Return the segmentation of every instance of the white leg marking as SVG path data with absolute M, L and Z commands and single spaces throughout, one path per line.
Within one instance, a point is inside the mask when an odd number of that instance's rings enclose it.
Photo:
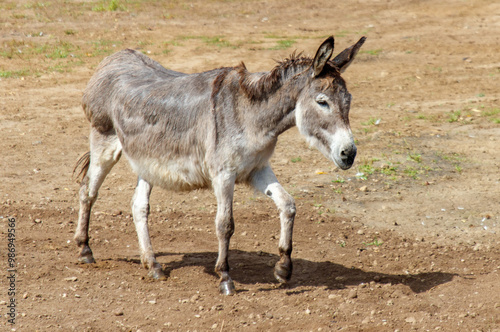
M 278 182 L 275 175 L 270 167 L 267 166 L 255 174 L 252 180 L 254 187 L 273 199 L 280 212 L 281 231 L 280 234 L 279 246 L 280 260 L 276 263 L 274 273 L 277 280 L 281 283 L 285 283 L 291 278 L 293 266 L 291 260 L 293 227 L 296 209 L 293 197 L 287 193 L 284 189 Z
M 132 206 L 133 218 L 138 237 L 142 263 L 147 268 L 151 268 L 152 264 L 154 261 L 154 256 L 148 228 L 149 203 L 149 199 L 152 188 L 150 184 L 139 177 L 138 183 L 133 198 Z
M 295 208 L 295 203 L 293 198 L 279 183 L 271 168 L 267 166 L 255 174 L 252 180 L 252 185 L 257 189 L 272 199 L 275 203 L 280 212 L 281 228 L 279 246 L 280 250 L 288 251 L 291 250 L 292 244 L 292 240 L 293 226 L 296 209 Z

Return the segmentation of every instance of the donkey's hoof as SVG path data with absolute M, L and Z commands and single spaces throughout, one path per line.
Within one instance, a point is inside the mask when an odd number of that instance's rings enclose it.
M 87 255 L 83 256 L 80 256 L 78 259 L 79 262 L 85 264 L 89 264 L 96 263 L 96 262 L 93 256 L 91 255 Z
M 150 270 L 149 269 L 148 276 L 156 280 L 165 280 L 167 279 L 165 274 L 161 268 L 155 268 Z
M 291 262 L 290 265 L 286 264 L 283 264 L 279 262 L 275 265 L 274 274 L 274 275 L 278 282 L 283 284 L 288 282 L 291 278 L 292 274 L 292 271 Z
M 219 285 L 219 289 L 220 293 L 224 295 L 231 296 L 235 294 L 236 292 L 234 284 L 232 280 L 228 280 L 226 281 L 221 281 Z

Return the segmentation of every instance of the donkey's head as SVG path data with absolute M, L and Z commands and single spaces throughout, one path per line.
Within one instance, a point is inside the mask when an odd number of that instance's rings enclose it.
M 296 107 L 296 123 L 300 131 L 312 145 L 319 149 L 327 158 L 333 161 L 340 168 L 345 170 L 352 166 L 357 152 L 349 122 L 349 114 L 351 95 L 347 90 L 345 82 L 340 75 L 350 64 L 365 40 L 364 36 L 357 43 L 346 49 L 330 61 L 334 47 L 334 37 L 329 37 L 319 48 L 309 70 L 306 72 L 309 76 L 307 85 L 300 94 Z

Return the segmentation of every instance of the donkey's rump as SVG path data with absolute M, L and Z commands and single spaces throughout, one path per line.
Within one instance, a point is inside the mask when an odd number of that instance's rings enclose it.
M 121 107 L 127 98 L 137 94 L 138 91 L 133 92 L 127 89 L 135 87 L 134 91 L 141 87 L 153 84 L 163 79 L 167 79 L 184 75 L 184 74 L 165 69 L 162 65 L 134 50 L 126 49 L 105 58 L 99 65 L 95 73 L 90 80 L 84 92 L 82 99 L 82 105 L 87 118 L 91 122 L 92 126 L 102 132 L 108 132 L 113 126 L 111 115 L 111 110 L 115 107 Z

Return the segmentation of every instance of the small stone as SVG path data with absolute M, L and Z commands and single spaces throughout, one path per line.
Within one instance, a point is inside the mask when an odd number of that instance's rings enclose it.
M 366 317 L 366 319 L 365 317 L 361 323 L 363 324 L 367 324 L 370 323 L 370 317 Z
M 211 310 L 217 311 L 219 311 L 223 310 L 223 304 L 218 304 L 213 306 L 212 305 Z
M 79 279 L 75 276 L 71 277 L 70 277 L 63 279 L 66 281 L 70 281 L 74 282 L 78 280 Z
M 150 304 L 156 304 L 157 303 L 156 299 L 151 300 L 147 302 Z
M 197 294 L 193 295 L 190 299 L 190 302 L 193 303 L 197 302 L 198 301 L 200 297 L 199 294 Z
M 491 212 L 484 212 L 480 214 L 480 217 L 487 219 L 490 219 L 495 215 Z
M 364 230 L 361 229 L 357 231 L 357 234 L 360 235 L 364 235 Z
M 416 321 L 417 321 L 415 317 L 409 317 L 405 319 L 406 322 L 412 324 L 416 323 Z
M 305 314 L 310 315 L 311 313 L 311 311 L 308 307 L 305 311 Z
M 353 299 L 357 298 L 358 294 L 357 295 L 357 290 L 355 289 L 351 289 L 348 294 L 347 298 L 349 299 Z
M 124 314 L 123 309 L 117 308 L 119 309 L 116 309 L 112 311 L 113 315 L 118 316 L 123 316 Z
M 265 314 L 266 318 L 271 319 L 274 317 L 273 314 L 268 312 L 268 313 Z
M 27 299 L 28 298 L 28 294 L 26 291 L 23 295 L 23 299 Z
M 367 192 L 368 190 L 367 186 L 363 186 L 359 188 L 359 191 L 363 192 Z

